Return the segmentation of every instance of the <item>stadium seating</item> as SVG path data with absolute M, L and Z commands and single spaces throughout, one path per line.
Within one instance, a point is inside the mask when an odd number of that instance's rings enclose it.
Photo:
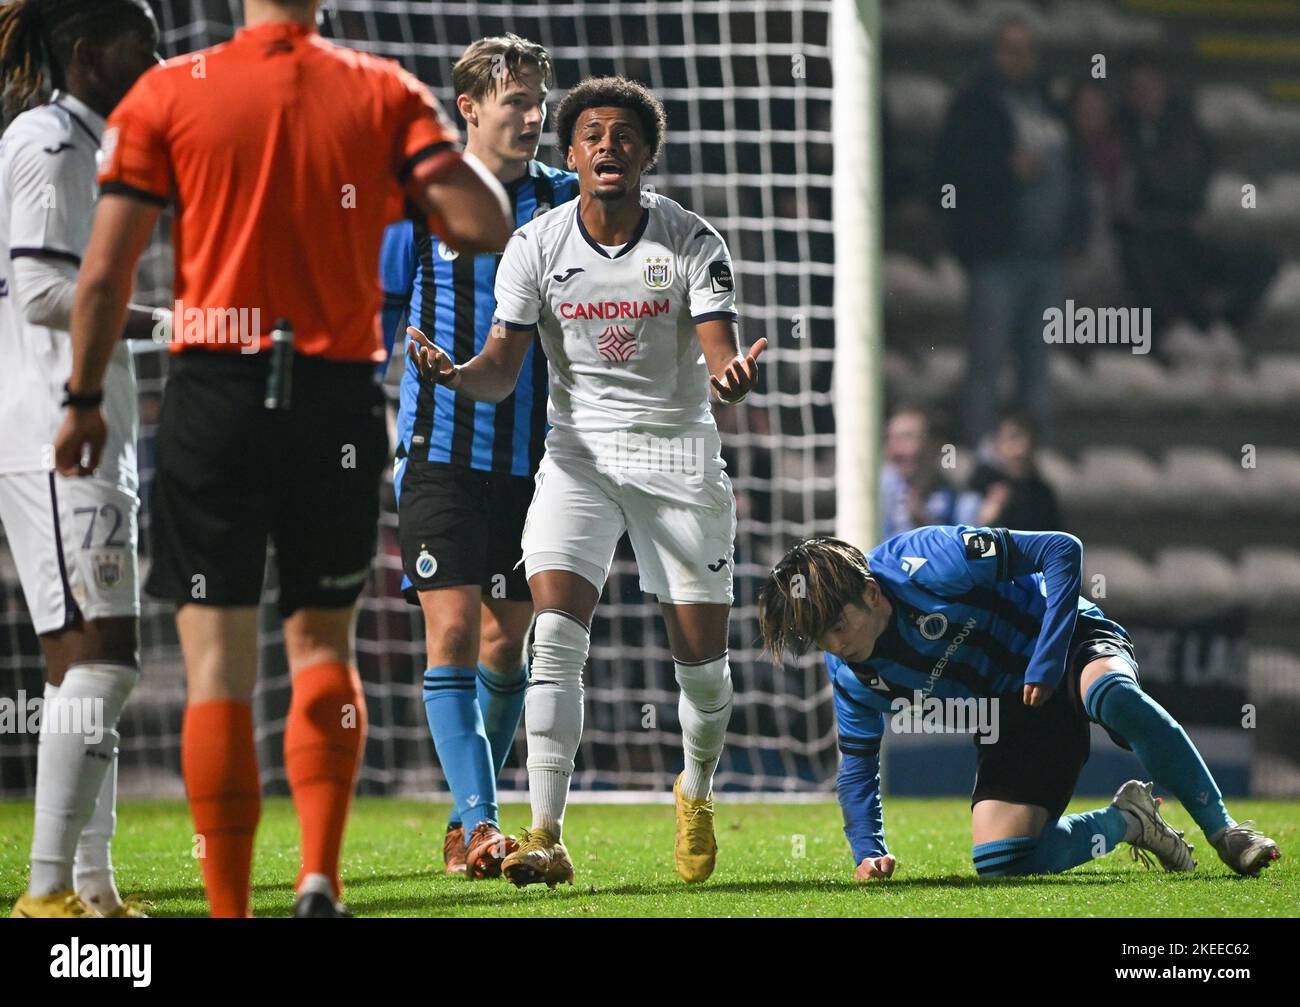
M 1087 577 L 1103 576 L 1104 607 L 1122 612 L 1176 615 L 1240 605 L 1248 611 L 1251 698 L 1282 689 L 1293 705 L 1300 690 L 1300 560 L 1294 528 L 1300 513 L 1300 342 L 1300 179 L 1295 170 L 1294 142 L 1300 135 L 1300 104 L 1277 78 L 1286 69 L 1250 48 L 1249 39 L 1295 31 L 1281 7 L 1260 4 L 1227 20 L 1195 5 L 1063 4 L 973 0 L 886 1 L 884 95 L 895 197 L 884 257 L 887 355 L 883 366 L 889 402 L 918 401 L 950 411 L 969 365 L 965 351 L 965 276 L 947 248 L 933 167 L 934 147 L 953 95 L 987 59 L 994 26 L 1008 14 L 1025 18 L 1039 36 L 1041 63 L 1064 95 L 1094 53 L 1106 53 L 1110 66 L 1102 85 L 1118 96 L 1129 55 L 1161 59 L 1190 94 L 1196 115 L 1214 147 L 1215 164 L 1207 192 L 1206 225 L 1220 235 L 1267 242 L 1285 258 L 1257 318 L 1236 335 L 1241 359 L 1218 362 L 1129 352 L 1126 347 L 1058 347 L 1051 353 L 1049 381 L 1057 418 L 1055 434 L 1040 457 L 1041 472 L 1060 494 L 1067 528 L 1084 538 Z M 1253 773 L 1260 793 L 1294 793 L 1300 786 L 1300 759 L 1279 752 L 1262 738 Z M 1069 290 L 1082 303 L 1120 305 L 1126 295 Z M 1243 185 L 1255 186 L 1256 213 L 1242 214 Z

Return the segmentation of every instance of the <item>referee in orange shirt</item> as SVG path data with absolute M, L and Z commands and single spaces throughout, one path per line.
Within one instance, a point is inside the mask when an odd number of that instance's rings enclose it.
M 93 472 L 105 440 L 101 381 L 124 321 L 134 270 L 164 206 L 173 203 L 175 260 L 173 354 L 157 440 L 149 593 L 173 601 L 189 687 L 182 737 L 182 768 L 196 830 L 211 916 L 248 916 L 253 836 L 261 810 L 251 707 L 257 664 L 257 617 L 268 539 L 274 542 L 279 572 L 279 600 L 293 692 L 285 733 L 285 765 L 301 826 L 302 858 L 294 915 L 342 916 L 339 851 L 365 733 L 365 699 L 351 659 L 355 603 L 368 577 L 376 546 L 380 476 L 389 454 L 382 392 L 373 375 L 381 358 L 379 255 L 384 226 L 401 214 L 403 196 L 429 216 L 432 228 L 452 247 L 469 254 L 502 250 L 512 228 L 503 189 L 480 165 L 460 153 L 455 132 L 425 87 L 394 63 L 331 44 L 314 31 L 319 0 L 245 0 L 245 28 L 228 43 L 171 60 L 145 73 L 110 117 L 103 141 L 99 209 L 82 265 L 72 320 L 74 357 L 55 463 L 64 474 Z M 279 318 L 292 325 L 292 350 L 271 348 Z

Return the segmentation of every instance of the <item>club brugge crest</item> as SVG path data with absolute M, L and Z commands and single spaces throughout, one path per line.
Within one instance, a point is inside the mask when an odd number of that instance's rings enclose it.
M 943 637 L 948 627 L 948 618 L 942 613 L 936 612 L 927 614 L 919 618 L 917 623 L 918 629 L 923 637 L 928 640 L 937 640 Z
M 106 552 L 93 554 L 91 560 L 95 582 L 101 590 L 111 590 L 121 582 L 123 557 L 120 552 Z
M 673 279 L 672 260 L 670 256 L 649 256 L 644 261 L 644 276 L 646 287 L 653 289 L 662 289 L 670 287 Z
M 437 570 L 438 566 L 436 559 L 425 549 L 422 549 L 417 558 L 416 563 L 416 569 L 417 573 L 421 578 L 428 579 L 433 577 Z
M 545 202 L 539 202 L 536 207 L 532 215 L 532 219 L 536 219 L 552 209 L 552 204 Z

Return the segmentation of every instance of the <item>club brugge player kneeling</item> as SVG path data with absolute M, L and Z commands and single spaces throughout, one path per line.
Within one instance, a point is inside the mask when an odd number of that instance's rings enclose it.
M 784 650 L 821 649 L 832 681 L 841 753 L 837 790 L 859 880 L 891 875 L 896 862 L 885 847 L 879 783 L 879 748 L 887 714 L 917 697 L 996 700 L 997 731 L 977 740 L 978 768 L 972 799 L 973 861 L 983 877 L 1058 873 L 1127 844 L 1150 866 L 1150 854 L 1168 871 L 1193 871 L 1192 847 L 1161 818 L 1151 782 L 1127 781 L 1107 808 L 1062 817 L 1089 751 L 1089 720 L 1101 724 L 1118 744 L 1133 751 L 1155 783 L 1176 795 L 1226 864 L 1241 875 L 1255 875 L 1280 856 L 1276 842 L 1228 815 L 1218 786 L 1180 724 L 1141 689 L 1133 646 L 1125 631 L 1080 594 L 1083 545 L 1068 533 L 932 525 L 892 537 L 867 554 L 841 540 L 817 537 L 797 544 L 778 562 L 759 594 L 763 644 L 779 661 Z

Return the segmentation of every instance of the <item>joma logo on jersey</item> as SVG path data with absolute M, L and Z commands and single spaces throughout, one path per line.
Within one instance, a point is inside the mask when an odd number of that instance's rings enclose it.
M 671 286 L 673 278 L 672 262 L 671 257 L 663 256 L 649 256 L 644 261 L 644 279 L 646 286 L 652 289 L 662 289 Z
M 597 351 L 602 358 L 614 362 L 626 362 L 636 356 L 638 345 L 636 334 L 626 326 L 610 325 L 597 338 Z
M 662 301 L 616 301 L 576 303 L 564 302 L 559 305 L 558 315 L 565 319 L 612 319 L 654 317 L 670 311 L 671 302 L 668 298 Z

